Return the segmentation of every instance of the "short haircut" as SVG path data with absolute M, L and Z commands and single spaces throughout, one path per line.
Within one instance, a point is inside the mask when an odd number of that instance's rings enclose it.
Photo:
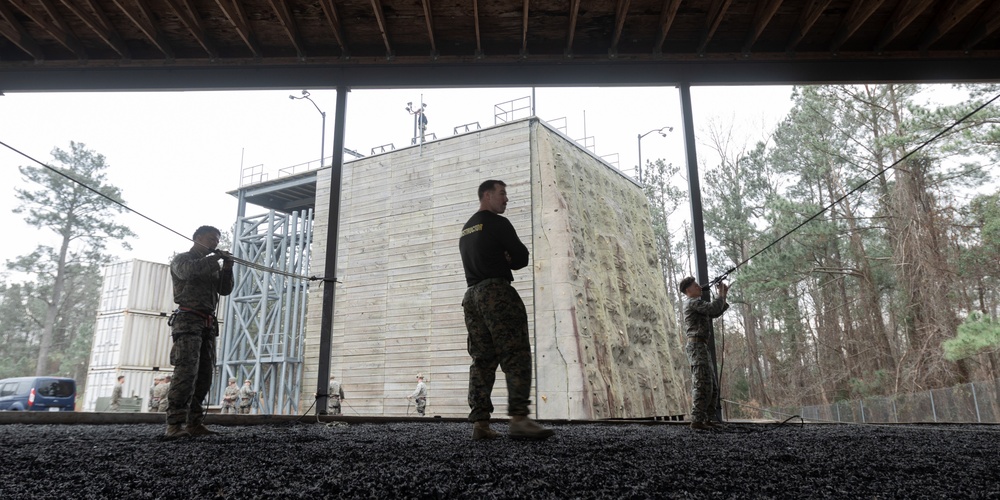
M 494 189 L 496 185 L 504 186 L 505 188 L 506 184 L 502 181 L 498 180 L 487 180 L 480 185 L 478 189 L 478 197 L 481 201 L 485 193 Z
M 212 232 L 220 236 L 221 236 L 221 231 L 213 226 L 209 226 L 205 225 L 206 226 L 201 226 L 197 228 L 193 235 L 192 239 L 196 239 L 200 236 L 207 233 Z
M 117 377 L 117 381 L 118 379 L 119 381 L 124 379 L 125 377 L 124 375 L 120 375 Z
M 686 292 L 687 288 L 688 288 L 697 280 L 693 277 L 689 276 L 682 279 L 679 284 L 679 290 L 682 294 Z

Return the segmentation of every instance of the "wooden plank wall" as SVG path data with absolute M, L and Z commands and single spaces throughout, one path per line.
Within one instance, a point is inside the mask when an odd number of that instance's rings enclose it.
M 331 371 L 343 384 L 346 400 L 343 409 L 345 414 L 400 416 L 414 413 L 405 396 L 414 389 L 416 373 L 424 373 L 429 388 L 428 414 L 462 418 L 467 415 L 468 354 L 461 301 L 466 288 L 457 242 L 462 226 L 478 209 L 477 186 L 486 179 L 500 179 L 507 183 L 510 201 L 506 215 L 531 250 L 531 215 L 529 121 L 524 120 L 348 163 L 344 166 L 337 275 L 343 283 L 337 285 Z M 303 408 L 308 408 L 315 388 L 323 286 L 314 284 L 310 292 L 306 335 Z M 311 274 L 322 276 L 329 217 L 330 169 L 318 172 Z M 532 281 L 531 266 L 515 274 L 515 284 L 532 316 Z M 496 416 L 506 415 L 506 391 L 501 371 L 493 393 Z

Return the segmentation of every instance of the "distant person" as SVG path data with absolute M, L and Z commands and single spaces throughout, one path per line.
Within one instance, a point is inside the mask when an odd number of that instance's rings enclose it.
M 720 316 L 730 307 L 726 301 L 729 286 L 720 282 L 717 286 L 717 297 L 709 302 L 702 298 L 703 290 L 694 277 L 687 277 L 679 282 L 679 291 L 686 296 L 683 311 L 687 341 L 685 351 L 692 371 L 692 397 L 691 428 L 698 430 L 711 429 L 714 425 L 712 421 L 714 414 L 712 407 L 718 395 L 718 389 L 709 351 L 712 319 Z
M 329 380 L 328 395 L 328 412 L 332 415 L 342 415 L 341 402 L 344 398 L 344 392 L 341 383 L 335 380 L 335 376 L 331 375 Z
M 117 382 L 113 389 L 111 399 L 108 408 L 109 411 L 116 412 L 120 411 L 120 404 L 123 394 L 123 385 L 125 378 L 124 374 L 117 377 Z
M 192 249 L 174 256 L 170 267 L 175 302 L 178 306 L 171 318 L 173 345 L 169 359 L 174 366 L 173 378 L 168 395 L 166 438 L 206 435 L 217 433 L 204 426 L 205 410 L 202 405 L 210 389 L 215 367 L 218 323 L 215 313 L 221 295 L 229 295 L 233 288 L 233 256 L 228 252 L 217 249 L 221 233 L 217 228 L 202 225 L 194 232 Z
M 417 414 L 421 416 L 425 416 L 426 401 L 427 393 L 426 385 L 422 373 L 418 373 L 416 376 L 417 382 L 416 388 L 411 394 L 407 396 L 407 399 L 413 399 L 416 409 Z
M 237 409 L 236 405 L 239 394 L 240 388 L 236 386 L 237 380 L 234 376 L 228 379 L 228 385 L 225 389 L 221 406 L 221 414 L 237 414 Z
M 252 390 L 251 384 L 251 380 L 247 379 L 239 390 L 238 396 L 239 398 L 239 414 L 249 414 L 253 403 L 253 399 L 256 395 L 256 392 Z
M 529 250 L 519 239 L 511 222 L 500 215 L 505 212 L 508 200 L 505 182 L 488 179 L 479 186 L 478 193 L 480 204 L 479 211 L 470 218 L 463 228 L 459 242 L 459 247 L 468 287 L 462 302 L 468 334 L 468 352 L 472 358 L 468 398 L 471 409 L 469 420 L 474 422 L 472 440 L 497 438 L 497 433 L 490 428 L 489 419 L 494 409 L 491 398 L 498 365 L 505 374 L 508 393 L 509 435 L 513 438 L 542 440 L 553 435 L 553 431 L 539 425 L 529 418 L 532 361 L 526 310 L 523 301 L 511 284 L 513 280 L 512 270 L 524 268 L 529 262 Z
M 148 395 L 147 410 L 149 412 L 156 412 L 158 407 L 158 400 L 156 396 L 156 388 L 161 384 L 163 380 L 163 376 L 158 374 L 154 376 L 153 384 L 150 386 Z
M 167 412 L 169 400 L 168 396 L 171 385 L 172 377 L 170 374 L 164 376 L 163 382 L 158 387 L 154 394 L 157 399 L 158 406 L 156 411 L 163 413 Z

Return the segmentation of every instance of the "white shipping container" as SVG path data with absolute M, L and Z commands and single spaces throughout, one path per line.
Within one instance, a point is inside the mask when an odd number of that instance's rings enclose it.
M 161 368 L 169 366 L 169 354 L 172 344 L 167 316 L 155 316 L 126 312 L 99 315 L 97 319 L 90 363 L 90 369 L 128 368 L 149 369 Z
M 107 408 L 95 408 L 97 399 L 101 397 L 110 398 L 119 375 L 125 375 L 125 380 L 123 389 L 123 398 L 137 397 L 142 399 L 142 412 L 148 412 L 149 390 L 156 375 L 161 374 L 170 374 L 171 370 L 161 371 L 126 369 L 101 369 L 89 371 L 87 379 L 86 390 L 82 407 L 83 411 L 107 411 Z
M 172 283 L 168 265 L 138 260 L 114 263 L 106 266 L 99 313 L 129 311 L 151 313 L 155 314 L 172 311 L 175 307 L 173 300 Z

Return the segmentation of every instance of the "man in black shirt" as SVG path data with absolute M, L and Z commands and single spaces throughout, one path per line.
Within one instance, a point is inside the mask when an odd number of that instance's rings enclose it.
M 528 249 L 519 239 L 511 222 L 500 215 L 505 211 L 508 200 L 505 183 L 498 180 L 487 180 L 481 184 L 478 191 L 480 207 L 463 228 L 459 245 L 468 287 L 463 300 L 464 315 L 468 333 L 468 350 L 472 360 L 469 385 L 470 420 L 474 423 L 473 440 L 497 438 L 497 433 L 489 427 L 490 416 L 494 409 L 491 398 L 497 366 L 502 369 L 506 378 L 508 393 L 509 434 L 511 438 L 532 439 L 547 439 L 554 431 L 543 427 L 528 418 L 529 413 L 531 380 L 531 356 L 526 309 L 519 295 L 511 285 L 513 279 L 512 270 L 527 267 L 529 256 Z

